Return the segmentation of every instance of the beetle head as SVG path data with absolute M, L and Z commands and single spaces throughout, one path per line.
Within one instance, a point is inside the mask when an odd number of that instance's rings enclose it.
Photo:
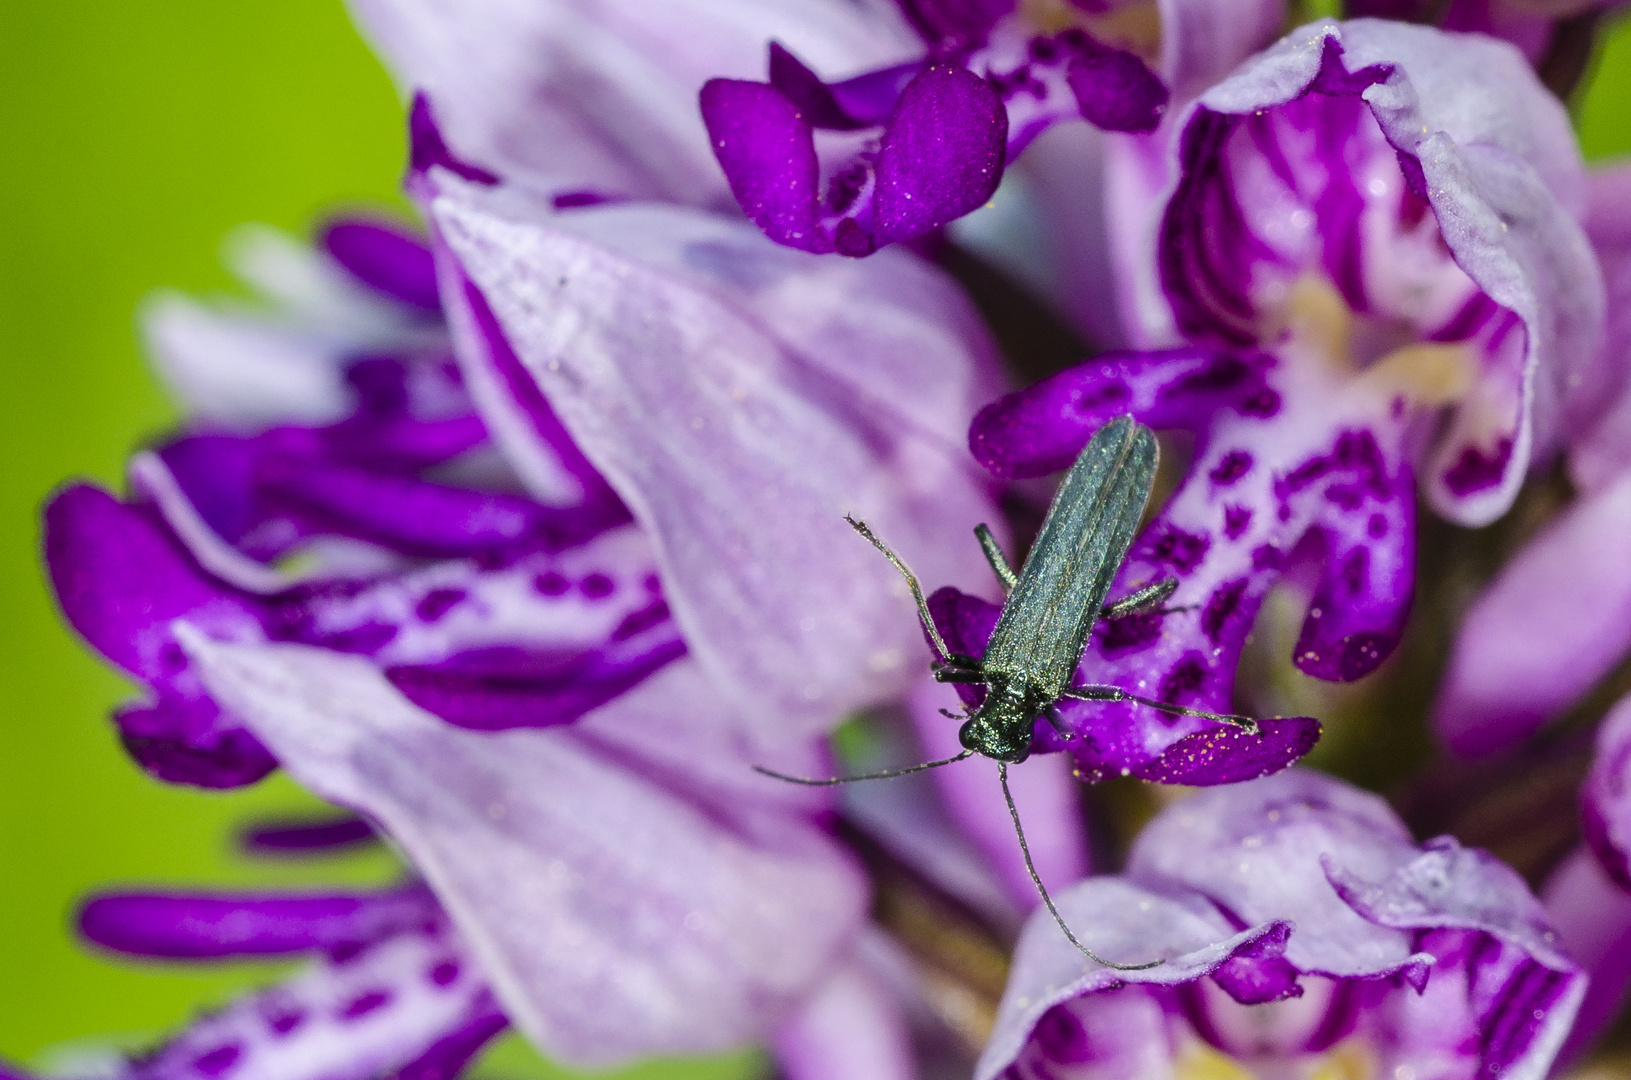
M 1010 684 L 992 684 L 981 707 L 961 727 L 958 738 L 965 749 L 997 761 L 1014 764 L 1024 761 L 1030 754 L 1033 728 L 1038 709 L 1021 686 Z

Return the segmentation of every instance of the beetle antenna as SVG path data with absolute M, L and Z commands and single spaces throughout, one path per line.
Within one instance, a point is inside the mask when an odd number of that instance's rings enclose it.
M 1006 762 L 999 762 L 999 776 L 1006 803 L 1013 821 L 1021 850 L 1028 873 L 1047 909 L 1068 941 L 1090 959 L 1103 966 L 1120 971 L 1133 971 L 1153 968 L 1165 962 L 1161 959 L 1140 964 L 1120 964 L 1103 959 L 1080 942 L 1063 919 L 1036 871 L 1019 816 L 1008 782 Z
M 905 579 L 915 602 L 921 624 L 930 638 L 938 659 L 944 662 L 950 662 L 952 655 L 934 621 L 918 579 L 902 559 L 875 534 L 866 523 L 846 513 L 845 521 L 857 532 L 883 554 Z
M 752 766 L 753 770 L 763 775 L 788 782 L 809 786 L 829 786 L 869 780 L 894 778 L 959 762 L 973 755 L 973 751 L 965 750 L 950 758 L 922 763 L 908 767 L 834 778 L 803 778 L 779 773 L 757 765 Z

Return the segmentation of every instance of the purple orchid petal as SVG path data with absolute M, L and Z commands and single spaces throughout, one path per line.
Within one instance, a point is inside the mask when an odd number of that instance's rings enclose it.
M 682 0 L 657 7 L 628 0 L 538 3 L 356 0 L 350 10 L 406 94 L 422 92 L 433 102 L 448 147 L 462 159 L 538 192 L 593 191 L 700 206 L 727 205 L 729 198 L 695 109 L 696 93 L 710 76 L 754 77 L 770 40 L 778 40 L 821 70 L 856 71 L 899 62 L 919 46 L 905 21 L 884 5 L 836 5 L 818 0 L 794 0 L 768 5 L 749 0 Z
M 247 605 L 205 581 L 171 537 L 148 515 L 89 485 L 78 484 L 61 491 L 45 510 L 45 562 L 64 616 L 90 645 L 126 671 L 156 684 L 183 677 L 186 661 L 170 634 L 170 622 L 185 616 L 214 633 L 232 637 L 260 637 L 261 625 Z
M 795 1015 L 779 1026 L 771 1039 L 771 1051 L 782 1074 L 792 1080 L 911 1080 L 918 1075 L 905 1017 L 894 995 L 858 963 L 852 961 L 836 969 Z
M 1410 26 L 1365 21 L 1304 27 L 1204 95 L 1186 122 L 1179 155 L 1182 176 L 1165 212 L 1161 238 L 1162 278 L 1182 330 L 1231 342 L 1254 340 L 1265 312 L 1259 310 L 1269 279 L 1289 280 L 1313 264 L 1329 275 L 1353 309 L 1407 319 L 1432 341 L 1464 341 L 1484 355 L 1483 370 L 1451 412 L 1421 471 L 1432 505 L 1464 524 L 1484 524 L 1509 505 L 1533 449 L 1548 448 L 1564 425 L 1576 426 L 1604 403 L 1570 399 L 1568 388 L 1590 373 L 1601 315 L 1601 282 L 1576 218 L 1583 204 L 1583 174 L 1565 115 L 1518 55 L 1502 44 Z M 1384 200 L 1370 194 L 1373 186 L 1407 212 L 1411 198 L 1427 210 L 1452 259 L 1400 261 L 1419 246 L 1408 212 L 1398 218 L 1393 241 L 1359 228 L 1364 221 L 1382 222 Z M 1301 204 L 1312 227 L 1268 239 L 1267 227 Z M 1339 145 L 1356 166 L 1333 171 L 1318 163 Z M 1409 270 L 1391 277 L 1367 270 L 1384 258 Z M 1419 278 L 1415 299 L 1398 287 L 1405 277 Z M 1258 148 L 1275 146 L 1279 159 Z
M 916 30 L 929 42 L 937 44 L 964 44 L 983 39 L 997 22 L 1016 8 L 1016 0 L 897 0 L 900 9 Z
M 355 536 L 394 548 L 406 554 L 428 557 L 458 556 L 481 550 L 535 544 L 546 550 L 569 545 L 577 539 L 571 514 L 558 515 L 524 497 L 463 488 L 380 474 L 359 467 L 273 457 L 260 463 L 256 479 L 260 495 L 272 509 L 304 523 L 312 531 Z
M 365 819 L 352 815 L 311 820 L 302 819 L 265 821 L 244 828 L 239 834 L 239 843 L 244 851 L 259 855 L 289 854 L 332 850 L 376 842 L 377 834 Z
M 1071 1000 L 1127 986 L 1176 987 L 1217 971 L 1237 957 L 1272 955 L 1284 947 L 1290 927 L 1286 922 L 1270 922 L 1234 932 L 1214 910 L 1114 877 L 1091 878 L 1054 895 L 1060 915 L 1090 949 L 1117 962 L 1140 963 L 1160 958 L 1164 963 L 1144 971 L 1115 971 L 1087 962 L 1064 938 L 1044 911 L 1029 921 L 1014 952 L 1013 967 L 992 1034 L 974 1071 L 975 1080 L 993 1080 L 1017 1063 L 1021 1077 L 1034 1072 L 1025 1065 L 1036 1036 L 1080 1034 L 1069 1016 L 1059 1012 Z M 1120 1067 L 1136 1070 L 1140 1047 L 1153 1050 L 1150 1029 L 1134 1009 L 1102 1032 Z
M 1278 410 L 1280 398 L 1265 378 L 1276 362 L 1270 354 L 1196 348 L 1185 348 L 1155 352 L 1108 353 L 985 406 L 976 416 L 969 432 L 970 453 L 995 475 L 1004 478 L 1041 477 L 1068 467 L 1096 430 L 1116 416 L 1129 413 L 1153 428 L 1202 430 L 1219 411 L 1228 410 L 1259 417 L 1271 416 Z
M 114 894 L 95 897 L 83 905 L 78 918 L 80 933 L 91 942 L 108 949 L 139 956 L 182 958 L 267 955 L 361 947 L 438 920 L 439 912 L 433 899 L 421 888 L 366 895 L 264 896 L 153 894 Z
M 1587 431 L 1570 438 L 1569 471 L 1576 484 L 1588 491 L 1600 490 L 1631 468 L 1631 366 L 1624 361 L 1631 353 L 1631 218 L 1625 209 L 1631 204 L 1631 166 L 1619 164 L 1594 168 L 1588 175 L 1589 209 L 1585 228 L 1603 270 L 1608 299 L 1604 340 L 1596 379 L 1583 379 L 1571 398 L 1613 402 Z
M 873 204 L 876 243 L 882 245 L 922 235 L 983 205 L 995 190 L 1001 177 L 1007 134 L 1007 117 L 996 94 L 985 81 L 962 68 L 934 65 L 917 75 L 906 87 L 884 131 L 877 158 Z M 842 250 L 845 238 L 840 224 L 837 242 Z
M 418 1057 L 389 1076 L 384 1080 L 455 1080 L 485 1047 L 489 1042 L 509 1028 L 508 1018 L 495 1008 L 486 1012 L 479 1012 L 461 1026 L 436 1041 Z
M 1140 133 L 1153 131 L 1159 124 L 1171 98 L 1168 89 L 1136 55 L 1121 49 L 1101 48 L 1087 51 L 1071 61 L 1066 70 L 1066 79 L 1083 117 L 1095 126 L 1108 131 Z
M 1576 1020 L 1558 1057 L 1559 1068 L 1565 1068 L 1583 1055 L 1616 1020 L 1631 988 L 1631 894 L 1605 873 L 1600 861 L 1588 850 L 1575 852 L 1548 877 L 1543 894 L 1546 910 L 1562 944 L 1589 976 L 1587 991 Z
M 718 731 L 719 694 L 684 660 L 570 728 L 489 735 L 452 729 L 407 703 L 364 661 L 289 645 L 236 650 L 189 633 L 187 641 L 216 695 L 244 713 L 299 780 L 329 800 L 361 810 L 382 824 L 426 878 L 481 958 L 510 1017 L 535 1043 L 566 1062 L 604 1063 L 640 1054 L 718 1050 L 751 1038 L 813 984 L 865 913 L 865 885 L 859 871 L 824 833 L 785 808 L 805 796 L 753 773 L 721 744 Z M 724 789 L 709 786 L 722 767 L 730 777 Z
M 1310 751 L 1323 733 L 1320 723 L 1312 718 L 1270 718 L 1257 721 L 1261 733 L 1253 735 L 1230 725 L 1218 725 L 1186 736 L 1176 741 L 1151 762 L 1134 771 L 1141 778 L 1152 782 L 1198 786 L 1211 786 L 1236 783 L 1263 777 L 1290 767 Z
M 1300 972 L 1353 977 L 1378 970 L 1401 971 L 1421 963 L 1408 936 L 1376 925 L 1342 899 L 1329 883 L 1321 859 L 1329 854 L 1345 870 L 1367 880 L 1383 879 L 1418 854 L 1407 832 L 1381 799 L 1307 771 L 1292 771 L 1246 784 L 1207 789 L 1164 813 L 1141 833 L 1129 857 L 1126 873 L 1135 882 L 1176 882 L 1204 894 L 1246 926 L 1272 918 L 1293 919 L 1297 928 L 1284 955 Z
M 120 1074 L 122 1080 L 367 1080 L 418 1060 L 447 1037 L 465 1030 L 475 1019 L 495 1016 L 490 992 L 455 934 L 439 918 L 429 925 L 323 961 L 295 977 L 204 1016 L 149 1055 L 130 1063 Z
M 1522 549 L 1469 611 L 1456 638 L 1433 714 L 1438 737 L 1459 755 L 1478 756 L 1509 748 L 1559 715 L 1613 668 L 1631 643 L 1631 566 L 1624 557 L 1625 538 L 1631 528 L 1631 479 L 1630 475 L 1576 502 Z
M 685 643 L 670 631 L 654 642 L 633 650 L 616 650 L 625 656 L 592 653 L 578 658 L 570 668 L 541 677 L 507 672 L 487 673 L 459 659 L 440 665 L 400 665 L 385 669 L 386 677 L 409 701 L 457 726 L 473 730 L 497 731 L 520 727 L 550 727 L 573 722 L 628 691 L 672 661 L 686 654 Z
M 821 253 L 834 251 L 833 241 L 820 222 L 818 192 L 820 166 L 814 143 L 814 130 L 794 102 L 772 85 L 740 80 L 715 79 L 705 84 L 700 93 L 700 109 L 708 128 L 710 143 L 744 213 L 774 241 L 802 250 Z
M 506 338 L 494 314 L 476 286 L 461 273 L 451 303 L 450 320 L 460 341 L 459 359 L 481 413 L 527 489 L 540 501 L 551 504 L 573 503 L 606 520 L 627 520 L 627 510 L 600 474 L 575 443 Z
M 1631 892 L 1631 701 L 1621 701 L 1604 720 L 1597 732 L 1595 759 L 1581 791 L 1583 832 L 1587 843 L 1609 878 Z
M 926 542 L 996 516 L 957 446 L 973 400 L 991 386 L 989 344 L 960 297 L 908 255 L 855 264 L 817 260 L 770 244 L 743 226 L 681 211 L 621 205 L 541 218 L 468 188 L 451 190 L 434 204 L 437 225 L 572 437 L 617 490 L 655 544 L 665 594 L 694 658 L 731 691 L 730 705 L 752 727 L 778 739 L 826 727 L 846 709 L 903 691 L 920 644 L 896 572 L 842 522 L 845 511 L 864 518 L 930 581 L 984 580 L 977 547 Z
M 1207 1072 L 1313 1070 L 1358 1053 L 1381 1075 L 1513 1075 L 1541 1080 L 1573 1021 L 1586 983 L 1520 878 L 1486 855 L 1437 840 L 1419 850 L 1381 800 L 1315 774 L 1295 772 L 1182 800 L 1156 817 L 1135 843 L 1126 878 L 1091 879 L 1060 897 L 1061 912 L 1074 927 L 1138 926 L 1153 940 L 1187 921 L 1189 950 L 1148 971 L 1114 972 L 1084 964 L 1046 916 L 1033 916 L 1022 937 L 994 1036 L 975 1076 L 1099 1076 Z M 1092 895 L 1121 902 L 1081 903 Z
M 260 741 L 208 699 L 186 699 L 162 695 L 154 705 L 127 705 L 116 710 L 113 717 L 124 749 L 139 766 L 161 780 L 211 789 L 230 789 L 257 782 L 277 767 L 278 762 Z
M 847 111 L 837 95 L 809 68 L 777 42 L 771 42 L 769 49 L 769 83 L 785 100 L 792 104 L 803 120 L 813 127 L 834 130 L 853 130 L 881 122 L 882 117 L 855 117 Z
M 1061 756 L 1038 756 L 1009 771 L 1010 786 L 1025 829 L 1030 855 L 1044 882 L 1066 882 L 1080 879 L 1090 873 L 1087 839 L 1077 788 L 1069 760 Z M 986 863 L 997 872 L 1010 900 L 1027 913 L 1040 902 L 1015 836 L 1013 821 L 990 763 L 937 770 L 930 774 L 951 819 L 978 850 Z M 940 714 L 940 708 L 955 705 L 958 699 L 946 689 L 924 679 L 908 699 L 909 712 L 926 760 L 948 758 L 962 751 L 958 738 L 959 723 Z M 944 590 L 936 598 L 945 600 Z
M 409 177 L 419 176 L 434 168 L 443 169 L 470 182 L 489 185 L 499 183 L 499 177 L 485 168 L 462 159 L 448 146 L 427 95 L 419 90 L 414 95 L 408 117 Z
M 341 372 L 348 346 L 319 334 L 242 314 L 219 311 L 179 294 L 162 294 L 149 300 L 142 313 L 141 323 L 147 351 L 172 394 L 198 419 L 254 427 L 276 422 L 330 423 L 345 417 L 350 407 Z
M 774 241 L 804 251 L 862 256 L 891 243 L 925 234 L 973 210 L 988 199 L 1000 180 L 1008 122 L 996 92 L 982 79 L 962 67 L 940 64 L 923 68 L 906 85 L 885 124 L 873 164 L 848 167 L 832 180 L 832 191 L 823 199 L 819 189 L 821 170 L 814 142 L 814 125 L 836 126 L 838 104 L 829 93 L 806 115 L 815 90 L 802 84 L 793 87 L 796 100 L 773 85 L 716 78 L 704 87 L 699 100 L 716 155 L 744 212 Z M 781 68 L 782 82 L 789 82 L 786 61 L 778 65 L 773 54 L 773 68 Z
M 386 223 L 369 220 L 341 219 L 329 223 L 319 234 L 319 244 L 356 279 L 386 296 L 430 314 L 439 314 L 441 310 L 432 255 L 425 243 Z

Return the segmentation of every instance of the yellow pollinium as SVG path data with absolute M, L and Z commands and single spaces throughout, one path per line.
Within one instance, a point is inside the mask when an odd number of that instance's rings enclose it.
M 1293 1063 L 1281 1058 L 1274 1059 L 1270 1074 L 1277 1079 L 1294 1077 L 1300 1080 L 1374 1080 L 1376 1073 L 1375 1063 L 1364 1047 L 1356 1042 L 1348 1041 L 1323 1054 L 1309 1056 Z M 1190 1045 L 1174 1065 L 1173 1080 L 1259 1080 L 1259 1075 L 1250 1066 L 1211 1047 L 1197 1042 Z
M 1359 372 L 1354 355 L 1355 315 L 1335 287 L 1323 276 L 1306 274 L 1290 287 L 1281 315 L 1284 327 L 1295 342 L 1326 360 L 1337 373 L 1354 373 L 1357 383 L 1382 395 L 1402 397 L 1417 406 L 1434 407 L 1459 402 L 1472 388 L 1477 372 L 1477 355 L 1468 345 L 1416 342 L 1389 351 Z

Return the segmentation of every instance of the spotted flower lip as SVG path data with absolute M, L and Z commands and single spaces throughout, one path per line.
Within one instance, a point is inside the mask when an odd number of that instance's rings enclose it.
M 1048 1076 L 1065 1067 L 1080 1076 L 1115 1076 L 1210 1059 L 1248 1068 L 1352 1058 L 1388 1076 L 1401 1064 L 1426 1075 L 1542 1077 L 1568 1031 L 1586 986 L 1579 968 L 1559 952 L 1539 903 L 1514 872 L 1491 857 L 1442 838 L 1418 847 L 1381 800 L 1316 774 L 1295 771 L 1247 784 L 1204 792 L 1164 810 L 1139 836 L 1123 875 L 1089 879 L 1058 896 L 1061 911 L 1091 947 L 1134 962 L 1158 957 L 1166 962 L 1145 971 L 1117 972 L 1087 965 L 1046 916 L 1034 917 L 1022 935 L 992 1038 L 976 1070 L 975 1078 Z
M 768 83 L 717 77 L 702 88 L 700 104 L 716 156 L 743 211 L 775 241 L 804 251 L 862 257 L 891 244 L 930 233 L 984 205 L 998 185 L 1005 165 L 1046 129 L 1068 118 L 1084 119 L 1108 131 L 1150 131 L 1158 125 L 1170 98 L 1167 88 L 1136 54 L 1102 42 L 1083 26 L 1043 31 L 1012 4 L 951 5 L 920 3 L 903 6 L 929 47 L 918 62 L 892 65 L 830 84 L 780 43 L 771 43 Z M 845 133 L 840 149 L 818 153 L 817 131 Z

